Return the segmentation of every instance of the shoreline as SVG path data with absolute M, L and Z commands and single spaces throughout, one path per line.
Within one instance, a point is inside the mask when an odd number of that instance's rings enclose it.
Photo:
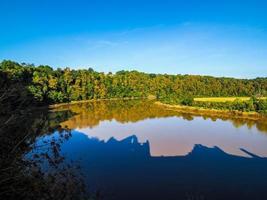
M 209 109 L 205 108 L 189 106 L 175 105 L 165 104 L 158 101 L 155 102 L 156 105 L 164 107 L 170 110 L 172 110 L 180 112 L 186 114 L 190 114 L 200 116 L 219 117 L 223 117 L 241 119 L 245 119 L 257 121 L 262 120 L 267 120 L 267 116 L 259 113 L 257 112 L 245 112 L 233 110 L 234 111 L 228 110 Z
M 210 109 L 198 107 L 190 106 L 176 105 L 166 104 L 159 101 L 155 101 L 154 104 L 160 106 L 164 107 L 169 110 L 173 110 L 182 113 L 186 114 L 190 114 L 198 116 L 219 117 L 223 117 L 239 119 L 246 119 L 256 121 L 263 120 L 267 120 L 267 116 L 259 113 L 257 112 L 246 112 L 234 110 L 226 110 Z M 120 98 L 100 99 L 92 99 L 88 100 L 72 101 L 67 103 L 63 103 L 53 104 L 49 105 L 49 109 L 54 109 L 63 106 L 73 105 L 83 103 L 102 101 L 107 101 L 128 100 L 139 100 L 144 99 L 151 100 L 150 98 L 140 97 L 127 97 L 125 98 Z
M 58 103 L 49 105 L 49 108 L 56 108 L 61 106 L 72 105 L 77 104 L 90 102 L 103 101 L 108 101 L 123 100 L 133 100 L 144 99 L 148 99 L 144 97 L 126 97 L 124 98 L 110 98 L 106 99 L 108 98 L 102 99 L 91 99 L 85 100 L 73 101 L 65 103 Z

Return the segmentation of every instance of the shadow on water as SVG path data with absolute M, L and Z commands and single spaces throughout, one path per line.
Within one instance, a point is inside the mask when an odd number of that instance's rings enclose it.
M 129 199 L 184 199 L 188 200 L 199 199 L 267 199 L 267 158 L 260 157 L 243 149 L 240 149 L 250 156 L 249 158 L 245 157 L 234 156 L 226 153 L 217 147 L 210 148 L 196 144 L 190 153 L 184 156 L 162 157 L 152 157 L 150 154 L 149 142 L 139 143 L 135 134 L 120 141 L 110 138 L 107 142 L 101 141 L 96 138 L 89 138 L 85 135 L 76 131 L 72 131 L 73 137 L 66 146 L 63 145 L 62 149 L 69 158 L 76 158 L 80 154 L 81 164 L 88 184 L 92 189 L 96 188 L 100 190 L 102 195 L 103 199 Z

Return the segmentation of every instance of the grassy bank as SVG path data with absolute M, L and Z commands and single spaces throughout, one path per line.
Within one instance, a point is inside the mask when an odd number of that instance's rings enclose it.
M 250 100 L 251 97 L 203 97 L 199 98 L 194 98 L 194 101 L 199 102 L 232 102 L 237 100 L 240 101 L 246 101 Z M 266 97 L 260 97 L 259 99 L 263 100 L 267 99 Z
M 205 108 L 193 106 L 179 105 L 173 105 L 166 103 L 164 103 L 157 101 L 154 103 L 159 106 L 162 106 L 167 109 L 174 110 L 181 112 L 181 113 L 190 114 L 202 116 L 226 117 L 235 118 L 240 118 L 254 120 L 267 120 L 267 115 L 263 114 L 253 111 L 246 112 L 244 111 L 232 110 L 224 109 L 222 110 L 210 108 Z M 88 100 L 74 101 L 67 103 L 54 104 L 49 106 L 49 108 L 55 108 L 66 105 L 71 105 L 90 102 L 103 101 L 109 101 L 124 100 L 145 99 L 151 99 L 149 98 L 113 98 L 109 99 L 94 99 Z
M 156 101 L 158 102 L 155 102 L 156 105 L 165 107 L 167 109 L 179 111 L 179 112 L 187 114 L 199 115 L 208 116 L 221 117 L 240 118 L 254 120 L 267 120 L 267 116 L 266 115 L 255 112 L 245 112 L 233 110 L 223 110 L 211 109 L 196 107 L 192 106 L 174 105 L 167 104 L 163 103 Z

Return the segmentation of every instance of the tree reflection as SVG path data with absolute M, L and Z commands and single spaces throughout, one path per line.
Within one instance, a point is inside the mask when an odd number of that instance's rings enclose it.
M 75 114 L 67 110 L 64 111 L 50 112 L 45 108 L 38 111 L 29 110 L 27 113 L 12 113 L 12 118 L 8 115 L 3 116 L 0 120 L 8 122 L 2 124 L 0 131 L 1 138 L 0 191 L 0 199 L 71 199 L 75 198 L 80 199 L 88 198 L 88 194 L 85 191 L 85 186 L 81 175 L 77 169 L 78 165 L 74 163 L 66 162 L 64 157 L 61 153 L 61 145 L 71 137 L 70 129 L 62 128 L 59 124 Z M 42 145 L 35 143 L 37 138 L 46 133 L 52 133 L 58 131 L 58 138 L 43 139 Z
M 63 106 L 57 108 L 56 110 L 62 110 L 66 109 L 78 114 L 66 121 L 62 123 L 63 126 L 67 126 L 72 129 L 75 128 L 96 127 L 101 121 L 108 120 L 115 120 L 121 123 L 134 122 L 140 121 L 146 119 L 151 118 L 174 117 L 172 116 L 181 117 L 186 120 L 190 121 L 197 117 L 201 116 L 204 119 L 210 119 L 213 121 L 220 119 L 224 121 L 229 121 L 236 127 L 240 127 L 245 125 L 249 128 L 252 128 L 254 126 L 259 130 L 263 132 L 267 132 L 267 124 L 266 120 L 262 119 L 249 119 L 239 118 L 217 114 L 213 115 L 202 113 L 188 114 L 188 113 L 166 108 L 159 105 L 154 104 L 154 101 L 144 100 L 114 100 L 110 101 L 95 101 L 87 103 L 76 104 Z

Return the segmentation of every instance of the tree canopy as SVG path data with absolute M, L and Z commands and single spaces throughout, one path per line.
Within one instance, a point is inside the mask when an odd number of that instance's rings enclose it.
M 46 104 L 66 102 L 81 100 L 118 98 L 131 97 L 144 98 L 152 95 L 158 99 L 165 99 L 189 97 L 212 97 L 235 96 L 267 96 L 267 78 L 244 79 L 240 79 L 221 77 L 222 78 L 208 76 L 192 75 L 182 75 L 152 74 L 135 71 L 119 71 L 115 73 L 106 73 L 94 71 L 92 68 L 87 69 L 79 69 L 75 70 L 70 68 L 56 69 L 46 65 L 35 66 L 32 64 L 19 63 L 11 61 L 5 60 L 0 63 L 1 83 L 10 81 L 11 80 L 27 86 L 28 90 L 34 97 L 37 102 Z M 188 101 L 188 98 L 184 98 Z

